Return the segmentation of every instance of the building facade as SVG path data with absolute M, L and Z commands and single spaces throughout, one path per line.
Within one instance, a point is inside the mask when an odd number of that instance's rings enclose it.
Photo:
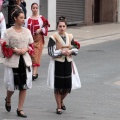
M 85 22 L 87 25 L 97 23 L 113 22 L 117 22 L 118 20 L 118 0 L 84 0 L 86 1 L 85 4 Z
M 81 24 L 90 25 L 96 23 L 120 22 L 120 0 L 25 0 L 27 5 L 27 17 L 31 16 L 31 5 L 33 2 L 37 2 L 39 5 L 40 10 L 40 14 L 46 17 L 49 21 L 51 26 L 49 29 L 51 30 L 55 30 L 56 28 L 56 22 L 58 21 L 58 17 L 61 16 L 65 16 L 67 20 L 68 24 Z M 6 21 L 8 21 L 7 16 L 8 15 L 6 11 L 7 11 L 7 7 L 3 7 L 3 12 L 5 15 Z M 7 1 L 9 0 L 5 0 Z
M 117 22 L 119 17 L 119 21 L 120 19 L 120 17 L 118 15 L 118 5 L 119 3 L 120 6 L 120 2 L 118 3 L 118 1 L 120 0 L 50 0 L 52 1 L 48 0 L 44 1 L 45 0 L 40 0 L 40 7 L 41 5 L 40 13 L 44 15 L 52 22 L 52 21 L 54 22 L 54 27 L 51 29 L 56 29 L 55 27 L 56 21 L 57 21 L 59 16 L 65 16 L 67 20 L 68 24 L 82 24 L 89 25 L 97 23 L 102 23 Z M 49 17 L 52 16 L 51 18 Z M 49 9 L 50 8 L 52 9 Z M 53 23 L 51 24 L 52 25 Z

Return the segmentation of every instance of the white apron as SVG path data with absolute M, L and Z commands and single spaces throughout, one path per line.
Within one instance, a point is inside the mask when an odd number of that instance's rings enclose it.
M 4 84 L 7 90 L 12 91 L 14 91 L 14 85 L 13 72 L 12 68 L 8 67 L 5 66 L 4 77 Z M 31 69 L 31 73 L 30 71 L 29 73 L 27 67 L 26 69 L 27 78 L 26 83 L 28 88 L 32 88 L 32 67 L 29 69 Z
M 55 64 L 55 62 L 51 57 L 48 69 L 47 83 L 48 86 L 52 89 L 54 89 L 54 70 L 55 66 L 54 68 Z M 72 62 L 73 65 L 72 70 L 72 89 L 76 89 L 81 88 L 81 83 L 79 75 L 75 64 L 73 60 Z

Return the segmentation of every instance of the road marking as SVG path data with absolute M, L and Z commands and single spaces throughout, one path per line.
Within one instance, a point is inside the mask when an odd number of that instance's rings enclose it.
M 109 41 L 118 40 L 120 39 L 120 34 L 116 34 L 118 35 L 115 35 L 103 37 L 96 38 L 90 39 L 84 41 L 80 41 L 81 45 L 81 47 L 84 46 L 90 45 L 94 44 L 101 43 Z
M 1 119 L 4 120 L 18 120 L 16 119 Z

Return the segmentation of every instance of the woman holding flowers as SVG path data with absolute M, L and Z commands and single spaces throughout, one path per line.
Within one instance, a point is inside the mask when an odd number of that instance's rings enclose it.
M 23 106 L 26 95 L 26 90 L 32 87 L 32 68 L 31 70 L 32 63 L 30 55 L 33 53 L 33 39 L 30 31 L 26 28 L 22 27 L 22 26 L 24 22 L 24 14 L 22 10 L 20 9 L 14 9 L 16 10 L 12 13 L 12 17 L 14 21 L 14 26 L 6 30 L 3 40 L 4 40 L 2 44 L 2 50 L 5 57 L 5 59 L 4 66 L 5 64 L 4 80 L 5 86 L 7 90 L 7 94 L 5 100 L 5 107 L 8 112 L 12 111 L 11 110 L 11 98 L 15 90 L 19 90 L 19 97 L 17 111 L 16 111 L 18 116 L 26 118 L 27 117 L 23 111 Z
M 32 13 L 31 17 L 28 17 L 25 23 L 25 27 L 26 27 L 30 30 L 33 37 L 34 43 L 34 53 L 31 57 L 32 59 L 33 75 L 33 80 L 37 79 L 38 77 L 38 68 L 39 68 L 41 64 L 40 64 L 42 53 L 42 51 L 44 47 L 44 36 L 47 36 L 48 31 L 48 27 L 50 26 L 47 19 L 45 19 L 45 17 L 41 15 L 39 15 L 39 5 L 36 3 L 32 3 L 31 7 Z
M 62 114 L 62 110 L 66 110 L 66 108 L 63 102 L 63 101 L 67 95 L 67 94 L 71 92 L 71 88 L 72 89 L 80 88 L 81 86 L 80 79 L 78 74 L 77 69 L 74 62 L 73 61 L 73 55 L 76 56 L 78 52 L 79 47 L 80 49 L 80 44 L 77 42 L 75 42 L 73 37 L 72 34 L 68 34 L 66 31 L 67 25 L 65 17 L 60 17 L 58 21 L 57 26 L 58 32 L 54 33 L 51 37 L 50 35 L 48 46 L 48 53 L 51 57 L 51 58 L 48 71 L 48 77 L 47 82 L 50 87 L 54 89 L 54 93 L 57 105 L 56 113 L 58 114 Z

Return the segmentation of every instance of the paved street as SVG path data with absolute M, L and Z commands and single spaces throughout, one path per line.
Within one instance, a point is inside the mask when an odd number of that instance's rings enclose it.
M 72 91 L 65 101 L 65 104 L 67 108 L 66 112 L 65 110 L 62 115 L 56 115 L 55 113 L 56 105 L 53 94 L 53 90 L 49 89 L 46 84 L 47 75 L 47 71 L 49 63 L 49 57 L 46 53 L 46 48 L 45 48 L 43 53 L 41 67 L 39 70 L 39 78 L 35 81 L 33 83 L 33 88 L 29 90 L 28 91 L 24 107 L 24 109 L 28 117 L 26 120 L 66 120 L 64 119 L 73 120 L 119 120 L 120 118 L 120 57 L 119 53 L 120 49 L 120 43 L 119 36 L 110 35 L 110 33 L 107 35 L 90 37 L 93 39 L 84 39 L 84 41 L 81 40 L 83 39 L 76 39 L 80 41 L 81 45 L 81 48 L 78 55 L 74 59 L 78 68 L 82 84 L 82 88 L 77 90 Z M 12 99 L 12 109 L 10 113 L 6 112 L 6 111 L 4 107 L 5 89 L 3 83 L 3 79 L 4 67 L 1 63 L 0 66 L 0 102 L 0 120 L 17 120 L 22 119 L 22 118 L 17 117 L 16 113 L 18 97 L 18 91 L 15 92 Z M 116 36 L 116 39 L 112 39 L 115 38 Z

